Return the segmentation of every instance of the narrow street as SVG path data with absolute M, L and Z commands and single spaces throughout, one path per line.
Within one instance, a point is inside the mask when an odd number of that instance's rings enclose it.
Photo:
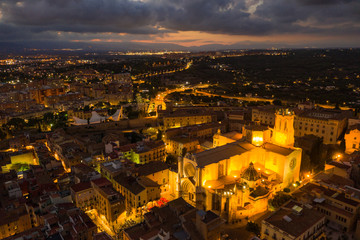
M 255 234 L 246 230 L 246 227 L 248 220 L 244 219 L 243 219 L 237 223 L 231 224 L 233 223 L 225 223 L 222 228 L 222 236 L 227 235 L 229 240 L 245 240 L 249 239 L 255 235 Z M 267 212 L 261 213 L 254 216 L 250 218 L 249 217 L 249 221 L 253 221 L 259 225 L 261 228 L 261 224 L 262 220 L 269 216 L 272 212 L 268 211 Z
M 98 227 L 98 232 L 103 231 L 104 231 L 112 237 L 116 236 L 115 235 L 114 231 L 110 228 L 106 222 L 99 216 L 98 215 L 96 210 L 92 209 L 87 211 L 86 212 L 86 213 L 94 222 Z

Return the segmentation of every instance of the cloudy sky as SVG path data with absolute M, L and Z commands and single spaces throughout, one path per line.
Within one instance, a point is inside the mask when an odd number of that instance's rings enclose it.
M 0 42 L 12 42 L 23 43 L 28 41 L 90 43 L 104 44 L 109 43 L 170 43 L 188 47 L 215 44 L 234 45 L 248 47 L 274 46 L 293 47 L 360 47 L 360 0 L 20 0 L 0 0 Z

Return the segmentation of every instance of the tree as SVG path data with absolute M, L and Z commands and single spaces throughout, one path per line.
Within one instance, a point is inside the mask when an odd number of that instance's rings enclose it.
M 5 133 L 1 128 L 0 131 L 0 140 L 2 140 L 6 139 L 7 133 L 6 135 L 6 131 Z
M 161 140 L 162 138 L 162 131 L 160 130 L 158 130 L 157 136 L 157 140 Z
M 181 156 L 184 157 L 185 157 L 185 156 L 187 152 L 187 148 L 185 146 L 182 150 L 182 152 Z
M 66 122 L 68 121 L 68 115 L 67 111 L 62 111 L 64 112 L 60 112 L 57 116 L 57 120 L 59 121 Z
M 22 130 L 24 127 L 26 123 L 25 123 L 24 119 L 20 118 L 12 118 L 12 120 L 11 118 L 7 124 L 7 126 L 12 127 L 16 130 Z
M 246 226 L 246 230 L 250 232 L 252 232 L 257 236 L 261 235 L 260 234 L 260 227 L 257 223 L 250 221 L 249 221 Z
M 337 102 L 334 109 L 339 110 L 340 110 L 340 104 Z
M 273 105 L 280 106 L 282 106 L 282 104 L 281 100 L 277 99 L 273 100 Z
M 177 163 L 177 159 L 176 156 L 172 155 L 168 155 L 166 158 L 166 161 L 164 161 L 168 164 L 176 164 Z
M 282 205 L 291 199 L 293 198 L 289 195 L 282 192 L 278 192 L 273 198 L 268 201 L 269 205 L 269 207 L 271 207 L 275 209 L 279 208 Z
M 311 160 L 308 154 L 304 152 L 302 154 L 301 164 L 300 171 L 302 172 L 306 172 L 311 171 L 312 167 L 311 169 Z
M 38 125 L 38 123 L 42 120 L 40 120 L 36 118 L 29 118 L 27 123 L 26 124 L 27 127 L 34 127 Z
M 87 105 L 82 109 L 87 112 L 88 111 L 90 111 L 90 109 L 89 105 Z

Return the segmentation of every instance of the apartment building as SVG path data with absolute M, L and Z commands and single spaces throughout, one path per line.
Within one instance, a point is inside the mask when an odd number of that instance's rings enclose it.
M 203 124 L 193 125 L 177 128 L 173 128 L 166 130 L 164 135 L 165 142 L 170 138 L 180 136 L 186 136 L 190 138 L 201 139 L 210 138 L 220 129 L 221 131 L 225 131 L 225 124 L 217 123 L 218 122 L 214 122 L 212 123 L 207 123 Z
M 31 219 L 27 209 L 26 206 L 22 205 L 20 207 L 13 209 L 8 210 L 2 209 L 0 209 L 0 213 L 2 217 L 0 219 L 0 239 L 3 239 L 12 235 L 28 230 L 32 228 Z
M 45 98 L 51 96 L 61 95 L 65 94 L 65 90 L 63 87 L 49 86 L 46 85 L 36 89 L 31 89 L 29 90 L 30 94 L 30 97 L 40 104 L 44 104 L 45 102 Z
M 277 107 L 273 105 L 267 105 L 265 106 L 260 106 L 252 108 L 251 113 L 251 120 L 254 122 L 260 122 L 260 123 L 265 125 L 274 126 L 275 124 L 275 113 L 277 109 Z
M 261 228 L 261 239 L 268 240 L 280 239 L 281 240 L 296 240 L 311 239 L 315 240 L 324 237 L 325 219 L 325 215 L 319 212 L 314 211 L 311 205 L 303 205 L 297 202 L 291 200 L 283 205 L 282 207 L 273 213 L 268 217 L 262 221 Z
M 198 210 L 189 204 L 182 198 L 179 198 L 172 201 L 168 202 L 166 206 L 152 208 L 149 212 L 144 215 L 144 221 L 134 226 L 123 230 L 123 239 L 128 240 L 153 239 L 161 239 L 165 240 L 174 239 L 211 240 L 216 240 L 220 239 L 220 227 L 224 222 L 218 215 L 211 211 Z
M 122 146 L 119 147 L 119 152 L 126 158 L 137 164 L 143 164 L 148 163 L 154 161 L 165 161 L 165 146 L 164 142 L 160 140 L 161 141 L 156 141 L 144 142 L 146 141 L 135 143 L 137 144 L 130 144 Z
M 151 205 L 153 201 L 160 199 L 160 185 L 148 178 L 144 177 L 140 177 L 128 176 L 126 174 L 122 174 L 114 177 L 114 188 L 124 196 L 125 200 L 125 205 L 127 214 L 134 213 L 141 213 L 141 207 L 146 206 L 149 204 Z
M 308 110 L 298 114 L 295 117 L 294 125 L 295 133 L 295 137 L 299 137 L 311 134 L 322 138 L 324 144 L 336 144 L 341 136 L 344 132 L 347 126 L 347 120 L 352 114 L 351 112 L 331 109 L 318 109 L 316 110 Z
M 148 178 L 157 183 L 160 187 L 160 192 L 161 197 L 165 197 L 166 199 L 170 199 L 176 195 L 176 188 L 177 170 L 173 169 L 170 168 L 166 163 L 157 161 L 159 162 L 151 162 L 147 164 L 142 165 L 134 171 L 134 174 L 138 176 L 143 176 Z
M 92 188 L 94 189 L 94 207 L 97 211 L 100 216 L 104 215 L 106 219 L 110 224 L 110 225 L 117 221 L 118 217 L 125 211 L 124 197 L 117 192 L 112 186 L 111 182 L 105 178 L 100 178 L 95 180 L 91 181 Z
M 177 156 L 181 156 L 185 148 L 186 152 L 194 152 L 197 148 L 198 145 L 199 147 L 199 143 L 198 139 L 189 138 L 185 136 L 180 136 L 178 137 L 174 137 L 167 139 L 166 144 L 166 152 L 169 154 L 173 154 Z
M 94 191 L 92 187 L 90 182 L 83 182 L 72 185 L 70 188 L 71 194 L 72 199 L 76 206 L 80 208 L 81 210 L 85 211 L 89 210 L 93 208 L 94 200 Z
M 193 108 L 195 109 L 178 109 L 174 111 L 170 111 L 164 110 L 164 111 L 160 113 L 158 111 L 159 117 L 159 118 L 163 120 L 164 129 L 183 127 L 185 126 L 201 124 L 213 122 L 216 122 L 217 117 L 216 116 L 212 111 L 208 111 L 204 109 L 199 109 Z
M 338 189 L 334 189 L 330 187 L 325 185 L 321 185 L 317 183 L 309 183 L 301 188 L 300 191 L 304 194 L 300 195 L 303 200 L 307 198 L 312 200 L 312 203 L 315 203 L 315 209 L 325 215 L 326 219 L 334 223 L 342 230 L 347 232 L 351 231 L 355 228 L 356 222 L 358 218 L 360 207 L 360 199 L 352 196 L 352 195 Z
M 345 147 L 346 145 L 345 152 L 348 154 L 350 154 L 354 152 L 355 151 L 359 151 L 360 149 L 360 124 L 355 124 L 357 125 L 351 125 L 353 126 L 349 127 L 344 137 L 345 141 Z

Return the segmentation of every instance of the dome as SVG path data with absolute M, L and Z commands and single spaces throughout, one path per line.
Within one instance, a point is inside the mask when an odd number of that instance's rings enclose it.
M 260 177 L 260 176 L 256 170 L 255 171 L 254 164 L 252 162 L 248 165 L 250 166 L 243 172 L 241 177 L 246 180 L 249 181 L 255 181 L 261 178 Z

